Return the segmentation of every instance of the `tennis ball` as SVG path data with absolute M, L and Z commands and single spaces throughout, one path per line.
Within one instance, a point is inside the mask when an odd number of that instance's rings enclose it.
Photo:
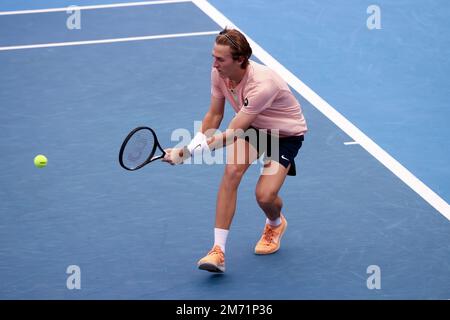
M 42 168 L 46 166 L 47 164 L 47 158 L 43 155 L 37 155 L 34 159 L 34 163 L 37 168 Z

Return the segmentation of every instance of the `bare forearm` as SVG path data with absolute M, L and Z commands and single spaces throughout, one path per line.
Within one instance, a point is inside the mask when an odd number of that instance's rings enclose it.
M 239 128 L 237 129 L 228 128 L 225 132 L 221 132 L 214 135 L 208 138 L 207 139 L 207 144 L 210 151 L 222 148 L 235 142 L 238 138 L 243 136 L 246 132 L 244 130 Z
M 208 112 L 205 116 L 202 122 L 202 126 L 201 130 L 207 137 L 211 137 L 213 135 L 215 130 L 219 127 L 223 118 L 223 115 L 215 115 Z
M 241 115 L 242 116 L 236 116 L 230 123 L 227 130 L 224 132 L 215 134 L 207 139 L 207 143 L 210 150 L 218 149 L 226 146 L 234 142 L 238 137 L 243 135 L 246 128 L 248 128 L 249 124 L 254 117 L 252 116 L 248 119 Z
M 202 133 L 207 136 L 207 139 L 202 141 L 200 140 L 193 143 L 192 148 L 188 145 L 188 149 L 191 154 L 194 149 L 202 150 L 209 149 L 210 151 L 224 147 L 232 143 L 240 136 L 244 135 L 244 131 L 249 127 L 252 121 L 256 118 L 257 114 L 247 114 L 239 112 L 230 123 L 227 130 L 222 133 L 218 133 L 214 134 L 219 125 L 222 120 L 222 115 L 208 112 L 205 117 L 202 123 Z M 195 136 L 193 140 L 195 142 Z

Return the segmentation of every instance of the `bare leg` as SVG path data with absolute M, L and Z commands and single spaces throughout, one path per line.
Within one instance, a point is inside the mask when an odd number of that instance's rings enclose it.
M 258 181 L 256 188 L 256 198 L 259 205 L 264 212 L 267 218 L 271 220 L 275 220 L 280 217 L 281 211 L 283 204 L 281 197 L 277 196 L 279 191 L 284 182 L 290 167 L 286 168 L 277 162 L 272 160 L 267 164 L 265 165 L 264 170 Z
M 218 192 L 216 210 L 216 219 L 215 228 L 229 229 L 236 209 L 237 191 L 242 177 L 253 161 L 257 159 L 257 152 L 254 147 L 244 140 L 238 139 L 234 144 L 227 147 L 227 162 L 222 180 Z

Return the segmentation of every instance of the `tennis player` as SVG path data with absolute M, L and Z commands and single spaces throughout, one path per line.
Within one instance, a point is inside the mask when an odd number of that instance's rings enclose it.
M 300 104 L 280 76 L 267 67 L 251 60 L 252 50 L 245 36 L 237 30 L 225 28 L 216 38 L 212 53 L 213 61 L 211 76 L 211 101 L 209 110 L 204 117 L 200 130 L 186 147 L 166 149 L 165 161 L 171 164 L 178 164 L 193 155 L 227 146 L 225 171 L 219 189 L 217 198 L 214 237 L 214 245 L 207 255 L 198 261 L 198 268 L 212 272 L 225 272 L 225 262 L 226 242 L 235 211 L 238 187 L 243 176 L 250 165 L 264 153 L 264 165 L 255 190 L 256 200 L 266 217 L 266 223 L 261 237 L 255 247 L 254 254 L 263 255 L 275 253 L 280 247 L 280 241 L 287 227 L 287 221 L 281 210 L 284 203 L 278 194 L 287 175 L 296 176 L 295 159 L 304 139 L 304 135 L 307 131 L 307 126 Z M 236 113 L 225 132 L 214 134 L 219 127 L 223 118 L 226 99 L 230 103 Z

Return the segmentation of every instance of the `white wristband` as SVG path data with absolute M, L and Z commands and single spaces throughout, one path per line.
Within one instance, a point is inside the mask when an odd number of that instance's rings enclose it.
M 200 153 L 204 150 L 209 150 L 209 148 L 207 142 L 207 137 L 202 132 L 198 132 L 187 146 L 187 148 L 191 155 L 195 152 L 196 153 Z

